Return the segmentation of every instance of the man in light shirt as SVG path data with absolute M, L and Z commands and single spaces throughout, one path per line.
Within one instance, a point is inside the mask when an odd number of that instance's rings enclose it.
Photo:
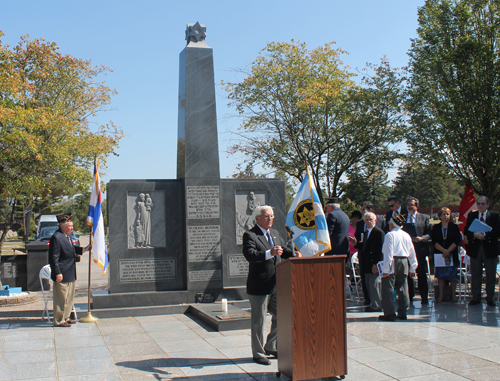
M 406 220 L 402 215 L 395 213 L 389 221 L 389 231 L 386 235 L 382 249 L 384 259 L 381 263 L 382 277 L 382 307 L 384 314 L 379 316 L 379 320 L 386 321 L 394 321 L 398 318 L 402 320 L 407 320 L 407 313 L 409 306 L 408 284 L 407 279 L 409 273 L 413 278 L 418 264 L 413 244 L 410 235 L 401 229 Z M 396 316 L 396 307 L 393 295 L 395 289 L 397 293 L 398 305 L 398 315 Z

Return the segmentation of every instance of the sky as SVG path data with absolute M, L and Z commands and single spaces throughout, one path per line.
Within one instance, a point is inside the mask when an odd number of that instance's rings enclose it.
M 243 79 L 235 74 L 234 69 L 248 67 L 268 42 L 289 42 L 293 39 L 307 43 L 309 50 L 335 40 L 336 46 L 350 53 L 342 58 L 353 69 L 363 69 L 367 62 L 378 63 L 383 56 L 387 56 L 392 67 L 402 67 L 408 63 L 407 52 L 411 45 L 411 39 L 416 37 L 418 7 L 425 5 L 423 0 L 353 0 L 289 1 L 267 0 L 240 1 L 236 0 L 189 1 L 151 0 L 137 1 L 121 0 L 51 1 L 51 0 L 2 1 L 0 16 L 0 29 L 6 35 L 0 39 L 12 47 L 19 42 L 21 36 L 27 34 L 33 39 L 42 37 L 58 44 L 61 53 L 91 61 L 95 65 L 103 64 L 114 70 L 105 77 L 108 86 L 117 90 L 109 110 L 92 119 L 91 129 L 111 121 L 121 127 L 125 135 L 116 151 L 118 155 L 108 158 L 108 166 L 101 178 L 106 182 L 112 179 L 176 179 L 179 54 L 186 46 L 185 33 L 187 23 L 203 23 L 207 29 L 206 43 L 213 48 L 214 60 L 221 177 L 231 177 L 242 157 L 228 157 L 227 150 L 240 123 L 235 110 L 228 107 L 227 95 L 220 84 L 221 80 L 233 82 Z

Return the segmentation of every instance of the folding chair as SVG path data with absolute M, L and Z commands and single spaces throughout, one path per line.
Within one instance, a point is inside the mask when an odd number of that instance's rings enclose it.
M 346 294 L 348 294 L 350 300 L 352 301 L 352 292 L 351 288 L 352 288 L 351 284 L 350 275 L 348 274 L 346 274 Z
M 459 300 L 462 301 L 462 284 L 464 284 L 463 300 L 465 301 L 466 296 L 469 289 L 469 284 L 471 276 L 470 269 L 470 257 L 466 253 L 465 248 L 460 248 L 459 253 L 460 262 L 459 263 Z
M 352 274 L 356 291 L 357 299 L 358 303 L 360 301 L 359 290 L 359 289 L 361 285 L 361 277 L 356 271 L 356 264 L 358 267 L 358 272 L 361 271 L 359 268 L 358 251 L 351 256 L 351 258 Z
M 41 320 L 43 321 L 46 318 L 50 323 L 51 321 L 50 316 L 48 308 L 48 302 L 50 299 L 48 293 L 49 292 L 44 290 L 43 280 L 46 279 L 49 281 L 51 280 L 51 270 L 50 265 L 46 265 L 40 270 L 39 274 L 39 278 L 44 302 L 44 311 L 43 311 Z M 77 316 L 76 311 L 74 305 L 73 306 L 72 313 L 74 314 L 75 320 L 77 320 Z
M 430 265 L 429 258 L 426 256 L 427 274 L 427 278 L 429 294 L 430 299 L 435 300 L 435 297 L 433 283 L 430 270 Z

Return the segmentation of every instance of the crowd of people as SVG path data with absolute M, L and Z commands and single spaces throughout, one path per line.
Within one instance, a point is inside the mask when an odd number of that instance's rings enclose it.
M 481 303 L 481 292 L 483 267 L 486 273 L 486 303 L 490 306 L 496 306 L 494 298 L 497 262 L 500 251 L 498 240 L 500 233 L 500 219 L 499 214 L 489 209 L 489 199 L 484 196 L 479 196 L 476 203 L 479 210 L 469 213 L 463 235 L 454 219 L 450 209 L 446 207 L 441 208 L 438 213 L 439 222 L 431 224 L 430 216 L 419 212 L 419 200 L 409 196 L 404 207 L 396 196 L 391 196 L 387 199 L 388 211 L 384 218 L 378 218 L 373 212 L 373 204 L 369 202 L 362 202 L 360 211 L 352 211 L 350 218 L 343 212 L 337 198 L 327 198 L 325 212 L 331 240 L 331 251 L 326 255 L 357 255 L 366 312 L 383 311 L 378 319 L 387 321 L 406 320 L 409 306 L 413 301 L 416 280 L 422 305 L 428 304 L 429 291 L 428 284 L 428 276 L 429 262 L 434 265 L 434 275 L 438 282 L 438 291 L 436 302 L 443 302 L 445 297 L 445 287 L 448 282 L 451 290 L 451 302 L 457 302 L 456 289 L 460 261 L 459 250 L 462 246 L 470 257 L 472 298 L 468 304 L 472 306 Z M 476 219 L 484 225 L 477 226 L 472 224 Z M 394 294 L 398 295 L 396 304 Z
M 439 283 L 439 295 L 436 301 L 443 302 L 445 283 L 449 281 L 451 288 L 451 300 L 457 302 L 456 290 L 459 259 L 458 254 L 460 246 L 464 246 L 471 259 L 472 287 L 472 300 L 468 303 L 471 307 L 481 302 L 482 269 L 486 268 L 486 301 L 489 306 L 495 306 L 494 296 L 497 258 L 500 253 L 498 239 L 500 235 L 500 218 L 498 213 L 489 210 L 489 199 L 481 195 L 477 200 L 478 211 L 469 213 L 463 236 L 454 220 L 449 208 L 444 207 L 439 210 L 437 224 L 431 224 L 429 215 L 418 212 L 419 200 L 412 196 L 406 199 L 406 209 L 395 195 L 387 199 L 389 209 L 384 220 L 373 213 L 373 203 L 362 202 L 360 211 L 353 211 L 350 218 L 342 210 L 338 198 L 326 199 L 325 213 L 331 241 L 331 250 L 324 255 L 347 255 L 349 262 L 351 255 L 357 255 L 364 297 L 365 311 L 370 312 L 380 311 L 384 313 L 377 318 L 383 321 L 407 320 L 407 312 L 414 296 L 414 277 L 418 283 L 418 289 L 423 306 L 428 303 L 428 259 L 433 254 L 436 277 Z M 277 357 L 276 277 L 275 266 L 283 259 L 303 254 L 293 250 L 273 227 L 274 213 L 272 206 L 260 205 L 256 208 L 255 226 L 243 234 L 243 254 L 249 263 L 247 291 L 251 307 L 251 342 L 253 359 L 257 364 L 270 365 L 270 357 Z M 268 311 L 272 316 L 271 331 L 264 338 L 264 322 Z

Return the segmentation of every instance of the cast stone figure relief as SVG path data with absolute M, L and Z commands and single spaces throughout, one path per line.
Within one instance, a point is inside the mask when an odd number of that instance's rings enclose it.
M 249 230 L 254 227 L 255 221 L 255 213 L 258 207 L 265 204 L 265 195 L 256 195 L 254 191 L 250 191 L 246 196 L 246 210 L 236 210 L 236 218 L 237 236 L 236 238 L 237 244 L 242 244 L 242 237 L 245 231 Z
M 153 203 L 151 198 L 149 194 L 140 193 L 137 199 L 136 206 L 136 222 L 135 229 L 136 247 L 151 247 L 151 212 L 153 208 Z

